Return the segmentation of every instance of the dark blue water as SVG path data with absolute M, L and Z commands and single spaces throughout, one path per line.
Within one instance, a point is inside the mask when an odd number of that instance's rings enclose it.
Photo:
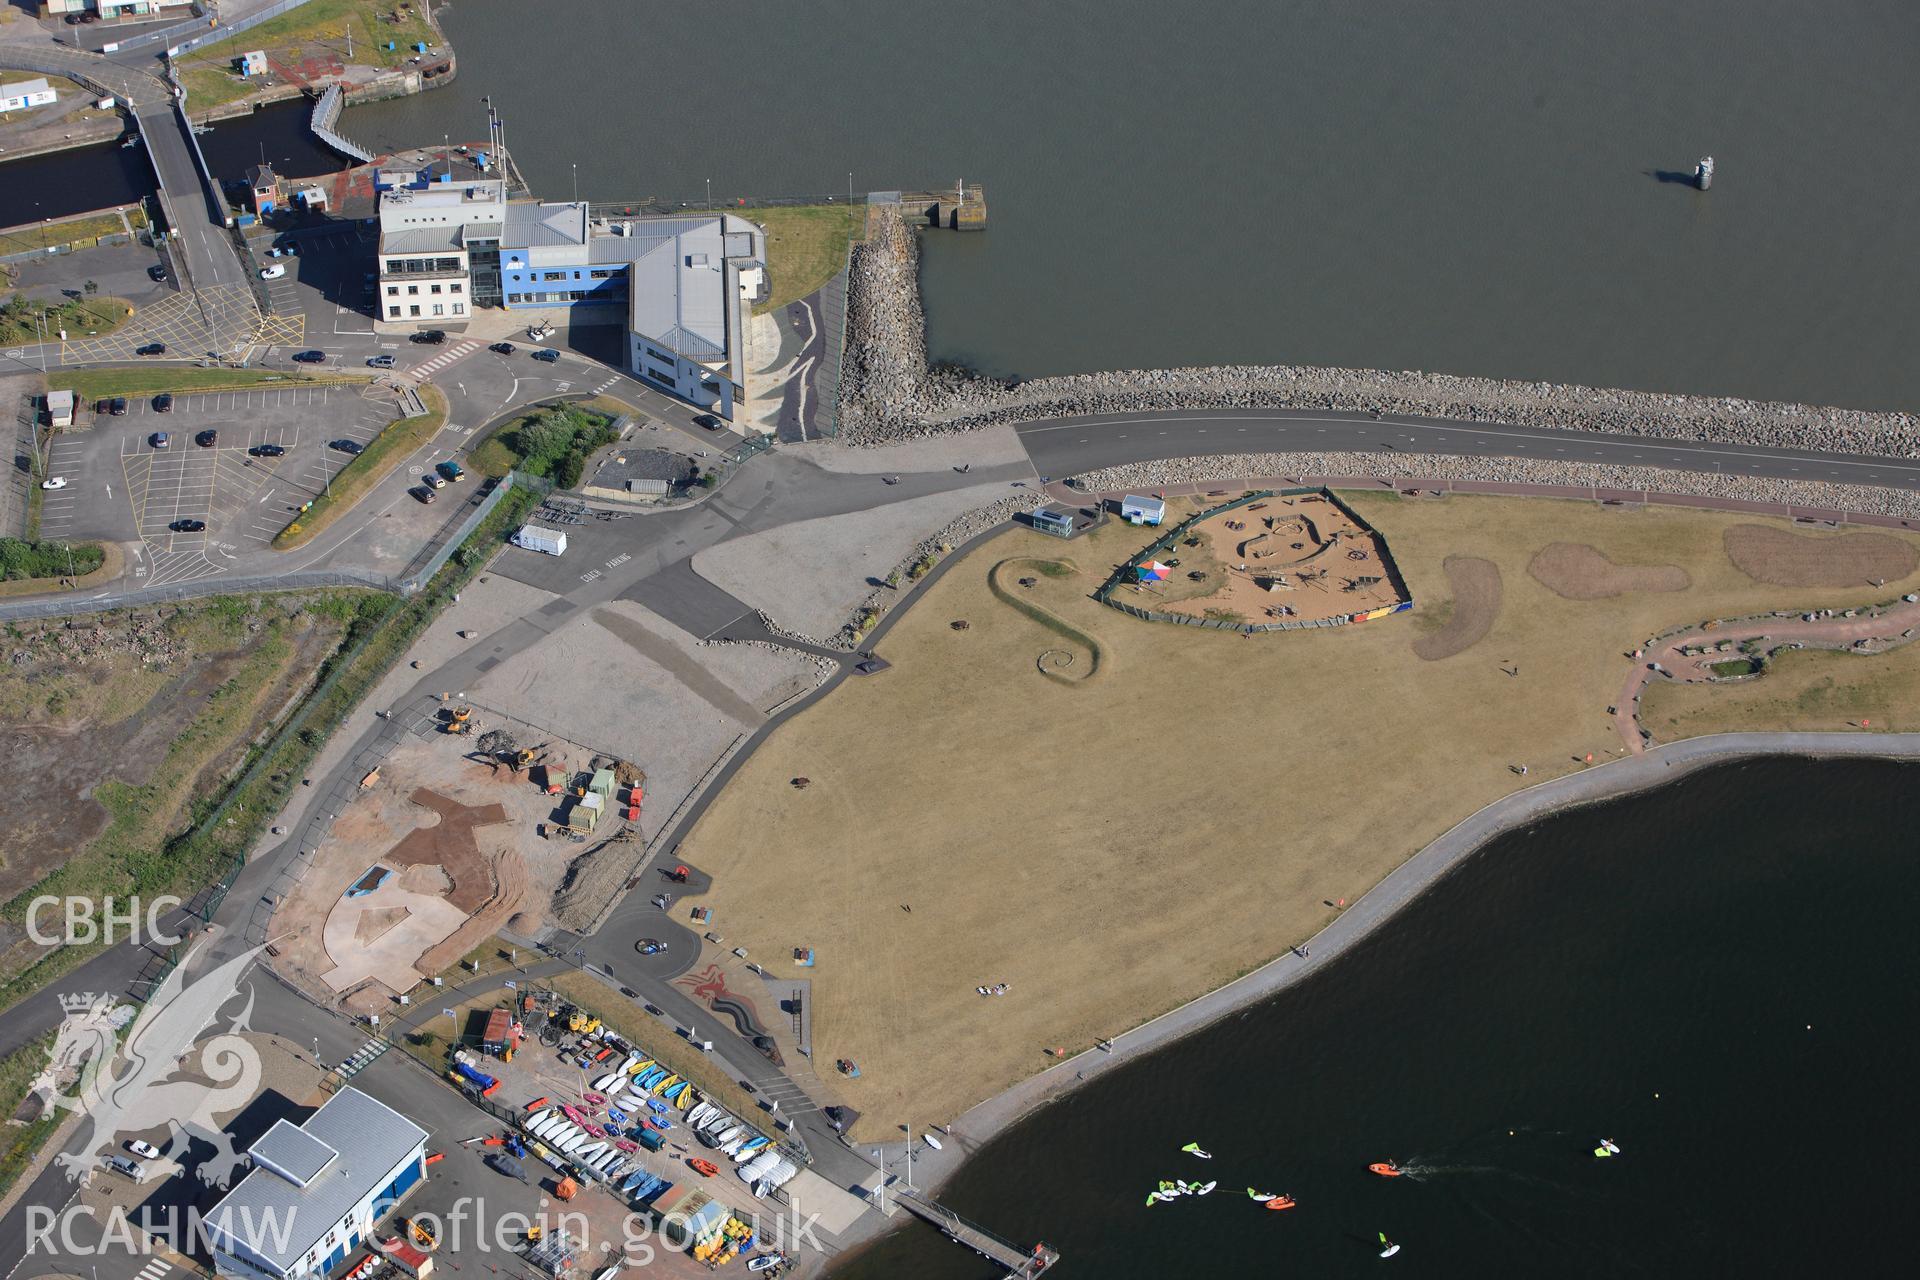
M 1064 1251 L 1059 1277 L 1370 1274 L 1378 1230 L 1402 1244 L 1394 1274 L 1436 1276 L 1794 1276 L 1872 1274 L 1904 1269 L 1900 1228 L 1920 1187 L 1911 1151 L 1920 1120 L 1912 1083 L 1916 995 L 1912 921 L 1920 894 L 1907 802 L 1920 768 L 1885 763 L 1774 761 L 1724 767 L 1645 796 L 1562 816 L 1496 842 L 1311 983 L 1097 1083 L 988 1144 L 940 1199 L 1023 1245 L 1042 1238 Z M 992 1268 L 917 1225 L 882 1242 L 841 1272 L 849 1279 L 981 1280 Z M 1213 1196 L 1144 1207 L 1159 1178 L 1220 1179 Z M 1272 1214 L 1245 1197 L 1246 1186 L 1296 1196 L 1299 1208 Z M 1421 1172 L 1394 1181 L 1368 1175 L 1364 1166 L 1389 1156 Z M 1625 1156 L 1596 1161 L 1589 1152 L 1602 1135 L 1618 1141 Z M 1211 1164 L 1178 1153 L 1192 1139 L 1214 1152 Z

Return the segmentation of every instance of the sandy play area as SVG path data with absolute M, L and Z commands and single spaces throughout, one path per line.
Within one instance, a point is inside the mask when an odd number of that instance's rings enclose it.
M 542 839 L 537 828 L 554 820 L 558 803 L 533 784 L 540 774 L 497 770 L 469 757 L 475 739 L 439 735 L 407 738 L 380 767 L 376 781 L 356 793 L 300 882 L 274 916 L 281 961 L 336 995 L 380 1003 L 439 972 L 518 916 L 517 924 L 534 928 L 548 919 L 553 893 L 586 846 L 563 839 Z M 584 768 L 589 752 L 561 742 L 548 751 L 574 768 Z M 613 836 L 618 820 L 609 817 L 596 837 Z M 487 728 L 485 713 L 475 712 L 476 723 Z
M 1120 586 L 1113 599 L 1154 611 L 1242 623 L 1310 622 L 1387 608 L 1403 600 L 1385 543 L 1324 495 L 1274 496 L 1205 515 L 1187 528 L 1174 547 L 1155 562 L 1170 570 L 1163 580 L 1143 580 Z M 1166 520 L 1168 526 L 1222 505 L 1216 498 L 1170 500 Z
M 685 856 L 715 873 L 712 903 L 732 944 L 774 957 L 812 946 L 814 1062 L 853 1058 L 863 1076 L 834 1083 L 863 1114 L 862 1135 L 939 1122 L 1049 1064 L 1048 1048 L 1082 1049 L 1216 986 L 1303 940 L 1425 843 L 1485 803 L 1618 748 L 1610 713 L 1633 649 L 1669 627 L 1763 611 L 1865 604 L 1920 587 L 1920 576 L 1879 588 L 1852 582 L 1789 588 L 1757 582 L 1730 562 L 1724 536 L 1753 517 L 1481 496 L 1414 501 L 1354 493 L 1353 508 L 1385 538 L 1417 604 L 1413 612 L 1354 627 L 1253 636 L 1144 622 L 1093 602 L 1089 594 L 1140 545 L 1140 531 L 1115 523 L 1067 544 L 1024 529 L 1001 535 L 937 580 L 877 648 L 894 667 L 879 679 L 850 681 L 780 730 L 745 766 L 693 833 Z M 1537 555 L 1557 543 L 1590 548 L 1611 567 L 1672 566 L 1687 576 L 1608 581 L 1604 598 L 1569 598 L 1528 572 Z M 1041 663 L 1050 651 L 1099 664 L 1091 679 L 1053 678 Z

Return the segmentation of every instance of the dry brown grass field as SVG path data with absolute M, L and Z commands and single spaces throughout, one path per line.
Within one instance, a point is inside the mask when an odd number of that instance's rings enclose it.
M 728 787 L 693 834 L 684 856 L 715 874 L 715 927 L 778 973 L 794 946 L 815 947 L 813 1057 L 823 1077 L 842 1056 L 862 1066 L 861 1079 L 836 1081 L 868 1135 L 944 1121 L 1049 1063 L 1048 1048 L 1076 1052 L 1232 979 L 1302 940 L 1439 833 L 1501 795 L 1604 758 L 1618 745 L 1607 712 L 1635 647 L 1668 626 L 1768 610 L 1866 604 L 1920 583 L 1788 588 L 1757 583 L 1731 566 L 1723 535 L 1752 517 L 1474 496 L 1419 503 L 1380 494 L 1351 494 L 1353 505 L 1385 538 L 1416 600 L 1415 612 L 1354 627 L 1253 637 L 1135 620 L 1087 598 L 1109 571 L 1147 541 L 1144 532 L 1113 524 L 1069 544 L 1021 529 L 1003 535 L 951 569 L 877 646 L 893 670 L 848 683 L 774 734 Z M 1615 565 L 1679 566 L 1692 584 L 1683 590 L 1568 600 L 1527 573 L 1533 555 L 1555 542 L 1592 546 Z M 1484 637 L 1453 655 L 1422 661 L 1412 646 L 1451 614 L 1447 557 L 1483 558 L 1500 570 L 1499 612 Z M 1099 670 L 1084 682 L 1048 677 L 1036 664 L 1048 650 L 1085 654 L 1084 638 L 1098 645 Z M 1071 563 L 1073 573 L 1031 572 L 1024 561 L 997 578 L 1015 608 L 990 590 L 989 570 L 1012 556 Z M 1005 982 L 1007 995 L 981 997 L 975 988 Z M 1872 658 L 1833 671 L 1872 671 Z

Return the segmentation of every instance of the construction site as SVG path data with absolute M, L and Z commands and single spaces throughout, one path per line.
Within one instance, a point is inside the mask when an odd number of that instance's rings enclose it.
M 311 990 L 355 1013 L 384 1013 L 419 983 L 447 970 L 503 928 L 531 937 L 551 926 L 585 930 L 612 903 L 645 854 L 639 826 L 647 776 L 627 761 L 549 735 L 471 703 L 447 699 L 421 710 L 382 761 L 347 788 L 337 815 L 302 855 L 297 882 L 287 891 L 274 916 L 276 963 Z

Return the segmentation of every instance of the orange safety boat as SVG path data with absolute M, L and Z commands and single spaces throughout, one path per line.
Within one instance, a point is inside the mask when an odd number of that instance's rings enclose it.
M 688 1165 L 697 1172 L 704 1176 L 710 1177 L 716 1175 L 718 1171 L 717 1166 L 704 1159 L 694 1158 L 687 1161 Z
M 1396 1177 L 1401 1176 L 1403 1171 L 1390 1161 L 1383 1163 L 1374 1163 L 1367 1166 L 1370 1172 L 1383 1177 Z
M 1295 1207 L 1296 1201 L 1290 1196 L 1281 1195 L 1267 1201 L 1265 1207 L 1269 1210 L 1286 1210 Z

